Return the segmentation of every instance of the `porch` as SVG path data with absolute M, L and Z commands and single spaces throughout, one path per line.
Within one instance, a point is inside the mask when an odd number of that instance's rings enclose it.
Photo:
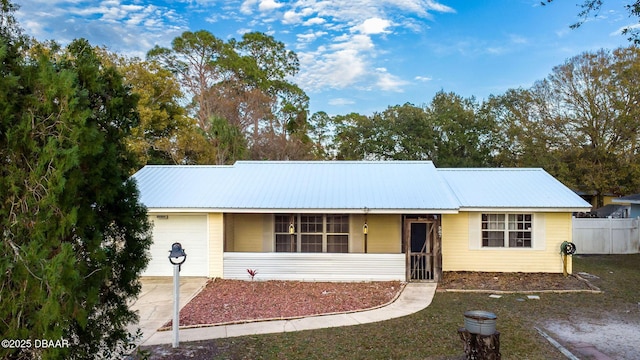
M 436 215 L 362 215 L 358 214 L 342 215 L 324 215 L 225 214 L 224 235 L 224 252 L 222 256 L 222 276 L 226 279 L 250 279 L 249 270 L 257 271 L 256 279 L 265 280 L 334 281 L 438 281 L 442 273 L 440 216 Z M 335 220 L 338 216 L 343 218 L 342 233 L 338 233 Z M 344 246 L 338 247 L 329 240 L 342 237 Z M 312 233 L 309 219 L 315 219 Z M 314 248 L 308 245 L 313 239 Z
M 257 271 L 256 280 L 326 281 L 405 281 L 405 254 L 326 253 L 285 253 L 225 252 L 223 256 L 223 278 L 249 280 L 248 269 Z

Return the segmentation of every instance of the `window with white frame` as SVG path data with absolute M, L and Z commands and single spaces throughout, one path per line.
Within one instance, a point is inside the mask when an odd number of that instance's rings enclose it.
M 317 214 L 277 214 L 275 217 L 275 252 L 314 252 L 347 253 L 349 249 L 349 215 L 337 215 L 331 214 L 327 215 Z
M 532 248 L 532 214 L 521 213 L 511 214 L 499 214 L 490 213 L 486 214 L 482 214 L 481 220 L 482 238 L 482 247 L 503 247 L 518 248 L 516 247 L 528 248 Z

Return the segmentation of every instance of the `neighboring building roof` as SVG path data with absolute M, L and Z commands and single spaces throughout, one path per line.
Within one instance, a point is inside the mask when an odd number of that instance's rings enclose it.
M 584 211 L 592 206 L 541 168 L 451 168 L 438 170 L 458 198 L 461 209 L 524 208 L 538 209 L 551 208 L 563 208 L 572 211 Z
M 635 194 L 627 196 L 612 199 L 611 201 L 614 203 L 631 204 L 640 204 L 640 194 Z
M 230 166 L 146 166 L 134 175 L 141 194 L 141 200 L 148 208 L 172 211 L 284 212 L 294 210 L 303 212 L 386 213 L 453 213 L 466 208 L 527 208 L 581 211 L 590 208 L 589 204 L 541 169 L 436 169 L 431 161 L 239 161 Z
M 595 217 L 600 218 L 605 218 L 609 217 L 616 218 L 624 218 L 628 217 L 628 206 L 611 204 L 609 204 L 602 207 L 592 210 L 590 214 L 595 214 Z

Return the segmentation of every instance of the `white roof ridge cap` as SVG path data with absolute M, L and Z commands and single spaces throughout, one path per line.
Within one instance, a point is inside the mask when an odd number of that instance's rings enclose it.
M 348 164 L 416 164 L 433 164 L 432 160 L 239 160 L 234 163 L 237 164 Z
M 177 164 L 173 165 L 167 164 L 149 164 L 142 167 L 157 168 L 211 168 L 231 168 L 234 166 L 232 165 L 219 165 L 207 164 L 203 165 L 193 164 Z
M 469 167 L 464 168 L 438 168 L 438 171 L 543 171 L 547 172 L 542 168 L 538 167 L 531 167 L 521 168 L 517 167 L 501 168 L 491 168 L 473 167 L 475 168 Z

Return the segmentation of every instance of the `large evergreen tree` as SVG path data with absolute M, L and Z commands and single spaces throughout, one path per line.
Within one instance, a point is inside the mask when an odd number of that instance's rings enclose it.
M 0 37 L 0 200 L 0 332 L 5 339 L 66 339 L 70 347 L 52 348 L 0 349 L 1 358 L 43 358 L 48 359 L 110 357 L 130 343 L 127 325 L 137 316 L 127 307 L 127 301 L 138 294 L 140 287 L 138 277 L 147 262 L 146 252 L 151 242 L 145 208 L 139 203 L 136 185 L 128 176 L 135 165 L 133 156 L 127 151 L 123 139 L 137 123 L 136 100 L 113 67 L 104 66 L 86 40 L 76 40 L 60 53 L 33 50 L 27 53 L 17 32 L 6 28 L 11 11 L 7 0 L 0 0 L 3 7 Z

